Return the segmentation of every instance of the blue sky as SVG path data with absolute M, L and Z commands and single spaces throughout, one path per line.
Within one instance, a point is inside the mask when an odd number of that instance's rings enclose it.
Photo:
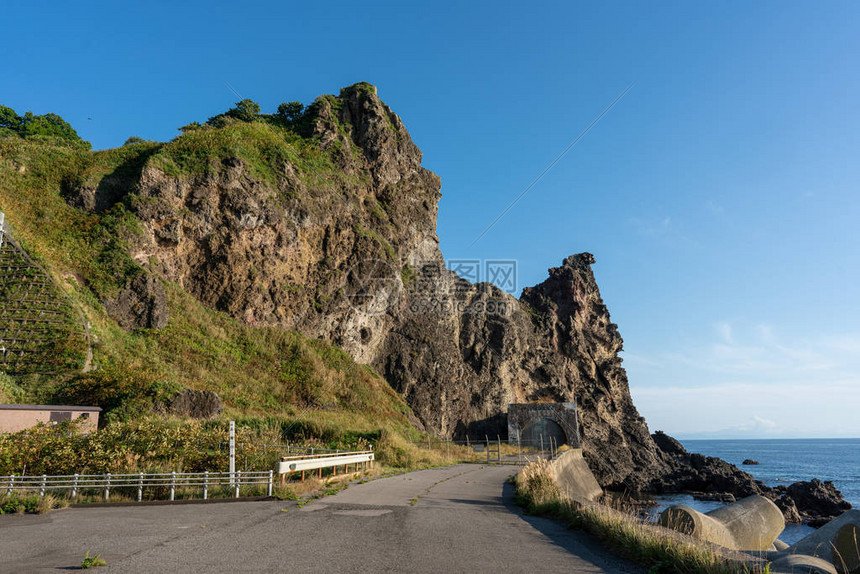
M 635 402 L 652 427 L 682 436 L 860 436 L 860 244 L 858 240 L 860 99 L 860 4 L 845 2 L 633 2 L 425 3 L 421 6 L 331 1 L 322 4 L 282 2 L 155 2 L 117 7 L 110 3 L 22 2 L 6 7 L 0 45 L 6 61 L 0 80 L 0 102 L 21 112 L 58 112 L 99 148 L 119 146 L 130 135 L 164 141 L 177 135 L 176 127 L 225 111 L 238 99 L 228 86 L 272 112 L 280 101 L 309 101 L 360 80 L 377 84 L 380 96 L 401 116 L 424 155 L 424 164 L 443 178 L 438 230 L 446 258 L 517 259 L 519 287 L 537 283 L 568 254 L 590 250 L 596 257 L 595 272 L 605 300 L 625 339 L 625 358 Z M 634 88 L 477 244 L 472 241 L 630 84 Z

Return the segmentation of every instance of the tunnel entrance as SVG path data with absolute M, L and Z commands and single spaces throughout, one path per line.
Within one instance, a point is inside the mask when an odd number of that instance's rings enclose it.
M 507 416 L 508 428 L 508 439 L 511 444 L 518 444 L 539 447 L 543 436 L 544 445 L 548 445 L 550 441 L 556 445 L 567 444 L 573 448 L 581 448 L 577 412 L 575 403 L 527 403 L 509 404 Z
M 561 426 L 553 420 L 546 418 L 538 418 L 526 426 L 521 433 L 520 438 L 521 445 L 537 446 L 550 444 L 550 440 L 557 445 L 567 444 L 567 437 Z

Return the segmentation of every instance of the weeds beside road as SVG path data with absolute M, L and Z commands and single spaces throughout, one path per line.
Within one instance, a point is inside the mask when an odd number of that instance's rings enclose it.
M 552 518 L 567 524 L 569 528 L 585 531 L 595 536 L 610 549 L 631 560 L 648 568 L 650 573 L 729 574 L 766 574 L 770 571 L 767 563 L 751 564 L 753 557 L 724 551 L 714 546 L 646 522 L 634 514 L 599 504 L 577 502 L 564 494 L 549 472 L 549 463 L 543 459 L 526 465 L 515 478 L 517 502 L 532 514 Z

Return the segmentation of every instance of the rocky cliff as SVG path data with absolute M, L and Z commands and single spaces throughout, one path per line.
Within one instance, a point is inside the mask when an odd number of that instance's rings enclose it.
M 580 407 L 585 456 L 603 486 L 641 490 L 671 469 L 671 460 L 656 446 L 632 402 L 620 357 L 623 342 L 602 300 L 591 268 L 595 258 L 588 252 L 566 258 L 543 283 L 524 290 L 520 300 L 488 283 L 472 284 L 446 269 L 435 230 L 441 180 L 420 165 L 422 156 L 399 117 L 380 101 L 373 86 L 358 83 L 335 96 L 321 96 L 292 126 L 261 121 L 200 128 L 150 152 L 125 198 L 113 193 L 83 201 L 93 189 L 69 193 L 69 203 L 89 210 L 109 209 L 113 201 L 124 201 L 140 220 L 140 233 L 129 239 L 132 255 L 150 277 L 162 277 L 176 283 L 208 306 L 225 311 L 249 325 L 279 326 L 335 342 L 359 361 L 371 364 L 406 398 L 417 418 L 414 423 L 437 435 L 447 437 L 500 432 L 501 414 L 510 402 L 576 401 Z M 108 309 L 120 309 L 124 327 L 160 327 L 166 319 L 156 304 L 163 299 L 156 282 L 136 277 Z

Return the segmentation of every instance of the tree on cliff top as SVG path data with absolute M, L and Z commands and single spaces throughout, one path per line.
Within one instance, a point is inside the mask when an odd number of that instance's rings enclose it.
M 24 116 L 19 116 L 11 107 L 0 105 L 0 127 L 8 136 L 10 132 L 24 138 L 29 138 L 37 136 L 43 136 L 61 139 L 90 148 L 91 144 L 85 141 L 77 134 L 76 130 L 59 115 L 52 113 L 41 115 L 36 115 L 31 112 L 26 112 Z
M 258 103 L 246 98 L 236 102 L 234 107 L 223 113 L 212 117 L 207 120 L 207 124 L 219 127 L 229 124 L 231 120 L 237 120 L 245 122 L 251 122 L 258 118 L 261 109 Z
M 242 121 L 249 122 L 253 121 L 260 114 L 260 108 L 259 104 L 249 99 L 243 99 L 236 103 L 234 108 L 228 110 L 227 115 L 238 119 Z
M 303 113 L 304 107 L 302 103 L 297 101 L 286 103 L 281 103 L 277 109 L 277 115 L 283 122 L 293 122 L 299 119 Z

